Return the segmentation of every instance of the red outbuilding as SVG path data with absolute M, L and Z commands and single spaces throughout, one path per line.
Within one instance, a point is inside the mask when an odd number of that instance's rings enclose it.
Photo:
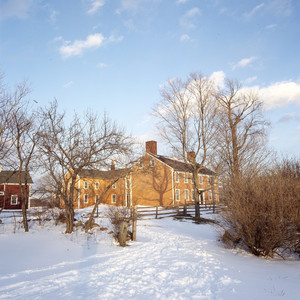
M 22 201 L 24 201 L 24 192 L 22 193 L 20 188 L 19 181 L 18 171 L 0 171 L 0 209 L 21 209 L 22 205 Z M 27 186 L 28 184 L 27 196 L 29 200 L 30 189 L 33 182 L 29 174 L 27 178 Z M 25 192 L 25 172 L 21 172 L 21 178 L 22 188 Z M 30 207 L 30 203 L 27 203 L 26 208 Z

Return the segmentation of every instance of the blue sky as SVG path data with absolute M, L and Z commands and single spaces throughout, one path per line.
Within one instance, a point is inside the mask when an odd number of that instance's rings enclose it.
M 160 100 L 160 88 L 168 79 L 176 77 L 184 78 L 191 72 L 201 72 L 207 76 L 215 75 L 220 80 L 227 77 L 240 80 L 244 86 L 252 86 L 257 88 L 265 104 L 266 119 L 271 122 L 270 137 L 270 146 L 282 154 L 295 155 L 299 156 L 300 138 L 300 0 L 266 0 L 262 1 L 250 0 L 109 0 L 0 0 L 0 71 L 6 74 L 5 81 L 11 86 L 25 79 L 30 81 L 32 90 L 31 97 L 43 106 L 56 97 L 61 109 L 65 109 L 69 115 L 75 110 L 80 112 L 89 109 L 100 112 L 105 111 L 128 131 L 143 140 L 158 139 L 150 109 Z

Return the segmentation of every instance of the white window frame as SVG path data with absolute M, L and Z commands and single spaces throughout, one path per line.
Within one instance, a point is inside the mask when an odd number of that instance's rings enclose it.
M 84 189 L 88 189 L 88 181 L 84 181 Z
M 179 173 L 177 172 L 175 172 L 175 182 L 178 183 L 179 183 Z
M 111 203 L 116 203 L 117 198 L 116 195 L 117 194 L 112 194 L 111 197 Z
M 95 189 L 98 190 L 99 190 L 99 182 L 95 182 Z
M 155 159 L 151 159 L 150 162 L 150 167 L 155 167 Z
M 175 192 L 175 199 L 176 201 L 180 201 L 180 189 L 176 189 Z
M 210 202 L 212 199 L 212 192 L 210 189 L 208 192 L 208 198 Z
M 189 202 L 189 190 L 187 189 L 185 189 L 185 201 L 188 202 Z
M 88 194 L 84 194 L 84 203 L 88 203 Z
M 184 183 L 188 183 L 188 173 L 185 172 L 184 175 Z
M 11 195 L 11 205 L 18 205 L 18 195 Z M 14 198 L 14 202 L 13 200 Z
M 192 188 L 191 193 L 192 201 L 195 201 L 195 190 L 193 189 Z
M 112 186 L 112 189 L 116 189 L 116 184 L 115 182 Z
M 0 196 L 4 196 L 4 191 L 0 191 Z
M 203 184 L 203 176 L 201 174 L 199 177 L 199 184 Z

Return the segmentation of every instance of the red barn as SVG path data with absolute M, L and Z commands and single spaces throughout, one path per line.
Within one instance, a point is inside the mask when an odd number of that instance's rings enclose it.
M 0 171 L 0 209 L 21 209 L 22 205 L 23 198 L 19 184 L 18 173 L 17 171 Z M 28 189 L 27 194 L 29 200 L 30 187 L 33 182 L 29 174 L 29 178 L 27 178 Z M 24 184 L 25 180 L 25 172 L 21 172 L 21 180 L 23 191 L 25 186 Z M 28 209 L 28 202 L 27 207 Z

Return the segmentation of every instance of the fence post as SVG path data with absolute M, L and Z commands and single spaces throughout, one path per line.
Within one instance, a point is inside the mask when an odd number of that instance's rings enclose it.
M 136 241 L 136 235 L 137 219 L 137 210 L 135 205 L 132 210 L 132 241 Z
M 187 214 L 187 208 L 186 204 L 184 204 L 183 211 L 184 216 L 188 215 Z

